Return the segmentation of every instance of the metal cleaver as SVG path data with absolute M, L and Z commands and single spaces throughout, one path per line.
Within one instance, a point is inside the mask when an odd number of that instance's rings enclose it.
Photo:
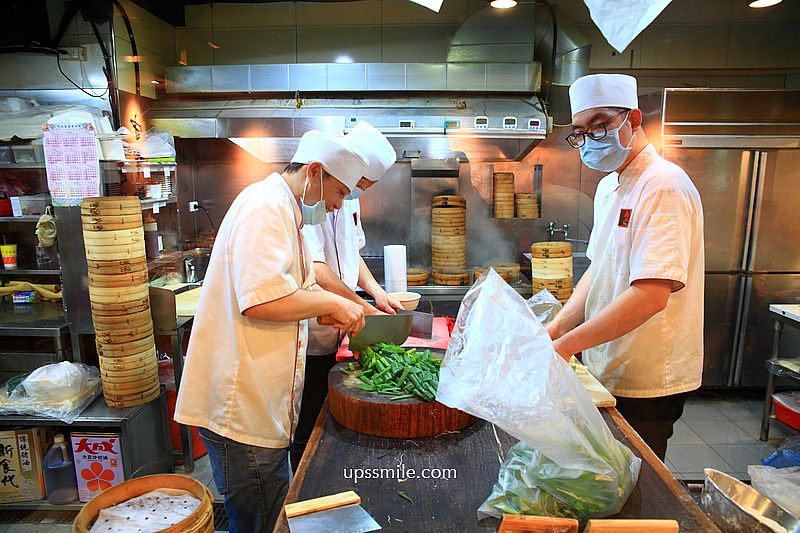
M 289 527 L 291 533 L 363 533 L 380 530 L 381 526 L 360 506 L 361 500 L 357 493 L 353 491 L 341 493 L 300 502 L 285 505 L 285 511 Z
M 412 325 L 410 333 L 411 337 L 426 339 L 432 339 L 432 334 L 433 320 L 434 316 L 432 314 L 415 311 L 405 310 L 401 310 L 397 309 L 397 315 L 410 315 L 412 318 Z
M 358 351 L 371 345 L 380 342 L 393 343 L 399 345 L 405 342 L 410 334 L 412 327 L 413 319 L 411 315 L 369 315 L 365 317 L 365 327 L 350 339 L 349 345 L 350 351 Z

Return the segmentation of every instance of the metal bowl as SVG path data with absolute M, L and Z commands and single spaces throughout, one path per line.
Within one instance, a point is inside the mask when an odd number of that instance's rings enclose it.
M 719 528 L 728 533 L 800 533 L 800 520 L 751 487 L 724 473 L 713 469 L 705 469 L 705 481 L 701 499 L 701 506 Z

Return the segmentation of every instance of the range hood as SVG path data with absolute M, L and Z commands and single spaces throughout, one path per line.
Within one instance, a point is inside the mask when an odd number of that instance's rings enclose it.
M 385 134 L 395 147 L 400 158 L 447 158 L 456 157 L 486 161 L 520 160 L 547 135 L 547 119 L 537 100 L 520 96 L 510 96 L 454 98 L 450 97 L 370 99 L 336 98 L 304 99 L 257 99 L 242 97 L 187 98 L 179 96 L 168 96 L 155 103 L 145 114 L 149 124 L 183 138 L 229 138 L 265 161 L 281 162 L 289 159 L 303 133 L 314 129 L 335 135 L 343 135 L 360 120 L 366 120 Z

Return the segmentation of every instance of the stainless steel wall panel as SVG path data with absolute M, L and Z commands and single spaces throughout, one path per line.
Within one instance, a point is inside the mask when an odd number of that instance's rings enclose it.
M 351 64 L 327 64 L 327 82 L 328 90 L 335 91 L 359 91 L 366 90 L 367 86 L 366 79 L 366 64 L 362 63 L 358 64 L 355 63 Z
M 446 65 L 433 63 L 410 63 L 406 65 L 406 89 L 411 91 L 418 90 L 446 90 L 447 86 Z
M 447 86 L 447 90 L 455 91 L 462 90 L 485 90 L 487 86 L 487 80 L 486 65 L 478 63 L 465 63 L 461 64 L 453 63 L 446 64 Z
M 487 90 L 526 91 L 536 92 L 540 89 L 541 64 L 537 63 L 522 63 L 518 64 L 496 63 L 490 63 L 486 65 L 487 71 Z
M 247 65 L 221 65 L 212 67 L 212 83 L 214 92 L 248 92 L 251 90 L 250 85 L 250 67 Z
M 251 89 L 254 91 L 289 91 L 289 64 L 275 64 L 273 65 L 252 65 L 250 68 L 250 77 Z
M 325 64 L 289 64 L 289 90 L 314 91 L 327 90 L 327 73 Z
M 166 72 L 169 82 L 167 85 L 168 92 L 180 93 L 213 92 L 212 79 L 212 66 L 180 66 L 167 68 Z
M 403 63 L 371 63 L 366 65 L 367 81 L 367 90 L 374 91 L 379 91 L 398 90 L 400 87 L 403 91 L 406 87 L 406 65 Z

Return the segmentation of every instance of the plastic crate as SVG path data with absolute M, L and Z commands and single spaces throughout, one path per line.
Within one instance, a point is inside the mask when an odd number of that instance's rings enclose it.
M 772 395 L 776 418 L 781 422 L 795 429 L 800 430 L 800 390 L 795 392 L 779 393 Z

